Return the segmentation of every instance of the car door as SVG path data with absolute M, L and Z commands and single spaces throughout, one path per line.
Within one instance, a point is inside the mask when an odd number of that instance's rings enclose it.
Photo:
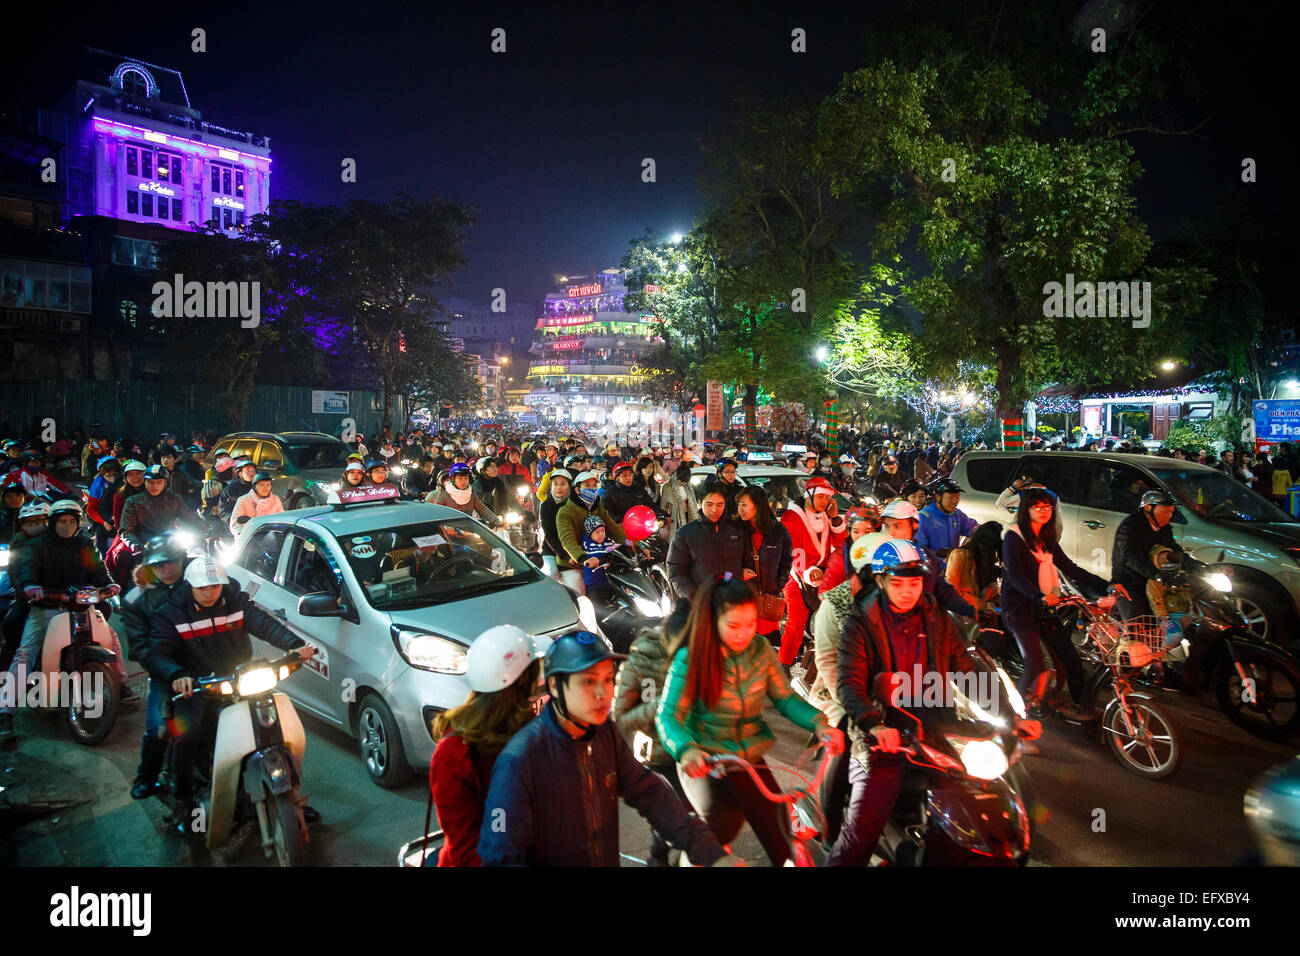
M 306 617 L 298 613 L 298 602 L 304 595 L 323 592 L 332 596 L 342 606 L 349 602 L 341 569 L 321 535 L 296 526 L 286 547 L 286 556 L 279 586 L 286 599 L 282 620 L 295 634 L 316 648 L 316 653 L 292 679 L 295 697 L 317 712 L 342 725 L 347 721 L 342 681 L 345 676 L 356 673 L 356 667 L 346 667 L 343 657 L 356 646 L 355 625 L 343 618 Z
M 1127 463 L 1099 459 L 1090 461 L 1086 486 L 1079 512 L 1079 563 L 1100 576 L 1108 578 L 1112 575 L 1111 560 L 1115 533 L 1121 521 L 1140 508 L 1140 494 L 1156 485 L 1153 479 L 1141 469 Z
M 1018 464 L 1017 471 L 1023 471 L 1025 466 L 1032 464 L 1042 472 L 1044 486 L 1058 496 L 1058 503 L 1061 519 L 1061 532 L 1060 545 L 1066 555 L 1086 567 L 1090 566 L 1079 558 L 1079 518 L 1078 511 L 1087 470 L 1087 460 L 1065 453 L 1029 454 Z

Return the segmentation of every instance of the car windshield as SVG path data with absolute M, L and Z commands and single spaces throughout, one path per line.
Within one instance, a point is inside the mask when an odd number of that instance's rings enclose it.
M 354 449 L 341 442 L 314 442 L 309 443 L 285 445 L 285 450 L 291 466 L 296 470 L 323 469 L 341 469 Z
M 416 609 L 510 588 L 538 580 L 541 575 L 532 564 L 482 526 L 467 518 L 423 522 L 339 536 L 339 543 L 370 605 L 388 611 Z
M 1158 468 L 1157 473 L 1171 493 L 1184 505 L 1202 517 L 1232 522 L 1295 522 L 1294 518 L 1288 515 L 1275 505 L 1223 472 L 1195 469 Z

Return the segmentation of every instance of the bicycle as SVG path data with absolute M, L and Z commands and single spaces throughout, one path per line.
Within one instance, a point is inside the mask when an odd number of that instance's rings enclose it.
M 748 774 L 760 794 L 773 803 L 786 803 L 790 809 L 790 832 L 791 856 L 785 865 L 805 867 L 816 866 L 811 847 L 826 827 L 820 804 L 819 794 L 822 782 L 832 757 L 829 747 L 820 744 L 822 752 L 816 773 L 811 780 L 794 768 L 789 771 L 805 785 L 788 793 L 770 790 L 752 763 L 736 754 L 726 753 L 709 755 L 707 761 L 710 765 L 709 776 L 722 780 L 730 770 L 741 770 Z

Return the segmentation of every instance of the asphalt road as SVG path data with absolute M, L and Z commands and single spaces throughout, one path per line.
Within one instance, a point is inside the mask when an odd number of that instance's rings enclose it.
M 1297 746 L 1262 742 L 1229 724 L 1215 709 L 1171 694 L 1164 696 L 1189 746 L 1180 771 L 1163 781 L 1146 781 L 1124 770 L 1105 747 L 1098 732 L 1049 722 L 1038 756 L 1026 758 L 1042 808 L 1033 846 L 1033 865 L 1112 866 L 1233 865 L 1249 850 L 1249 836 L 1242 814 L 1242 796 L 1253 779 L 1270 766 L 1295 753 Z M 90 750 L 71 743 L 59 721 L 26 710 L 17 717 L 18 736 L 0 751 L 0 865 L 101 866 L 267 865 L 252 827 L 244 828 L 234 845 L 212 856 L 166 834 L 165 807 L 160 800 L 131 801 L 128 792 L 137 761 L 144 713 L 126 711 L 106 742 Z M 354 741 L 340 732 L 304 716 L 308 736 L 304 791 L 324 819 L 312 827 L 313 862 L 336 866 L 393 866 L 398 846 L 422 833 L 428 788 L 418 779 L 392 793 L 372 785 L 356 754 Z M 769 720 L 779 738 L 768 759 L 779 775 L 799 758 L 807 736 L 771 710 Z M 649 828 L 635 812 L 623 808 L 621 850 L 643 860 L 649 848 Z M 747 827 L 733 846 L 751 864 L 766 865 L 766 858 Z

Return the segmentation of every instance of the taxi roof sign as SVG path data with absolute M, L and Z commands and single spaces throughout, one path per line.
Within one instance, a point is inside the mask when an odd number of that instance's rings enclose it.
M 349 488 L 341 488 L 330 494 L 330 502 L 336 510 L 352 505 L 364 504 L 378 502 L 392 502 L 397 500 L 399 496 L 398 489 L 394 486 L 386 483 L 379 485 L 367 485 Z

